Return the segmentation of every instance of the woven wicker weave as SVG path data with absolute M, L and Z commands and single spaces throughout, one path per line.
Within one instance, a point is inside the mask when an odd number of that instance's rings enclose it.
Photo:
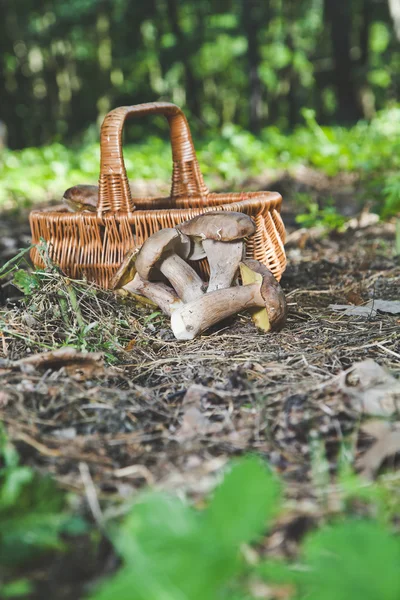
M 274 192 L 226 193 L 210 193 L 204 183 L 195 152 L 188 123 L 182 111 L 174 104 L 158 102 L 118 108 L 112 111 L 105 117 L 101 130 L 101 157 L 99 187 L 99 199 L 96 213 L 84 212 L 71 213 L 66 210 L 33 210 L 30 215 L 33 244 L 38 244 L 41 238 L 48 242 L 51 259 L 71 278 L 84 277 L 106 288 L 112 276 L 120 265 L 127 250 L 142 244 L 146 238 L 161 228 L 172 227 L 201 213 L 218 210 L 243 212 L 251 216 L 257 224 L 257 231 L 247 242 L 247 256 L 256 258 L 265 264 L 279 280 L 287 264 L 283 245 L 285 232 L 280 213 L 282 197 Z M 161 113 L 167 118 L 170 128 L 173 164 L 172 184 L 170 198 L 132 198 L 122 152 L 122 130 L 127 117 Z M 31 257 L 36 266 L 43 267 L 43 262 L 37 248 L 32 248 Z M 203 274 L 208 271 L 204 261 L 199 268 Z

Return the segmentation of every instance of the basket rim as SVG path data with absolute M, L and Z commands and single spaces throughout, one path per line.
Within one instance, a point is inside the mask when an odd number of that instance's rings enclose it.
M 271 206 L 267 207 L 267 210 L 271 209 L 280 210 L 282 201 L 282 196 L 278 192 L 262 191 L 256 192 L 233 192 L 211 193 L 207 195 L 207 199 L 226 199 L 218 204 L 209 204 L 201 205 L 197 204 L 187 207 L 172 207 L 171 204 L 167 207 L 163 208 L 150 208 L 146 205 L 153 200 L 167 200 L 171 201 L 171 197 L 141 197 L 135 198 L 137 208 L 131 213 L 124 211 L 109 211 L 101 213 L 85 211 L 75 212 L 69 211 L 67 207 L 57 205 L 53 211 L 51 207 L 36 208 L 31 210 L 30 216 L 43 215 L 50 216 L 57 215 L 80 219 L 83 217 L 92 219 L 103 218 L 111 216 L 116 216 L 142 217 L 151 218 L 152 214 L 155 216 L 159 213 L 175 214 L 185 212 L 189 213 L 193 210 L 197 211 L 201 208 L 205 212 L 217 212 L 225 207 L 229 207 L 233 205 L 243 208 L 247 207 L 250 208 L 256 205 L 259 210 L 259 201 L 263 199 L 267 200 Z M 204 198 L 197 196 L 189 198 L 195 203 Z M 147 208 L 138 208 L 142 202 Z

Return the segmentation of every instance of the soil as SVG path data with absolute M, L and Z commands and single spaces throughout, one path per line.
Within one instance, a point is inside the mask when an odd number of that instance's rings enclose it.
M 367 317 L 345 315 L 332 311 L 330 304 L 360 305 L 371 299 L 399 300 L 400 262 L 395 253 L 395 224 L 379 222 L 362 228 L 355 225 L 342 234 L 317 229 L 300 232 L 290 227 L 287 247 L 288 267 L 281 281 L 289 303 L 288 325 L 279 333 L 265 334 L 256 330 L 248 314 L 241 314 L 191 342 L 176 342 L 169 328 L 168 319 L 148 307 L 80 282 L 75 290 L 84 324 L 98 323 L 82 337 L 81 325 L 69 305 L 67 323 L 60 310 L 60 295 L 68 299 L 68 280 L 55 271 L 48 273 L 40 288 L 24 300 L 12 285 L 3 285 L 0 312 L 3 333 L 0 339 L 0 415 L 25 464 L 33 465 L 43 473 L 51 473 L 63 488 L 75 491 L 90 500 L 92 483 L 101 506 L 123 502 L 146 485 L 180 492 L 198 503 L 213 487 L 228 459 L 251 451 L 265 458 L 284 478 L 290 516 L 277 526 L 276 532 L 265 544 L 265 552 L 274 545 L 274 552 L 290 555 L 303 534 L 318 521 L 323 511 L 315 482 L 315 458 L 318 447 L 326 456 L 329 472 L 334 476 L 343 439 L 353 440 L 355 465 L 372 441 L 359 431 L 360 415 L 339 379 L 354 363 L 370 358 L 400 377 L 400 315 L 378 313 Z M 0 228 L 0 255 L 3 262 L 30 239 L 25 216 L 4 216 Z M 78 346 L 78 342 L 89 350 L 101 352 L 85 365 L 78 356 L 30 365 L 25 359 L 62 343 Z M 78 578 L 81 583 L 113 561 L 105 550 Z M 76 598 L 78 591 L 68 578 L 64 595 L 49 584 L 43 597 Z M 59 563 L 48 566 L 48 581 L 59 581 Z

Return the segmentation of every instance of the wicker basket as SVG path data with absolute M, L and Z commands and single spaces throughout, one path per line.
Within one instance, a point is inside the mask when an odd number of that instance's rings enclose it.
M 244 212 L 256 221 L 257 231 L 247 242 L 247 256 L 255 258 L 266 264 L 279 280 L 287 264 L 283 245 L 285 232 L 280 213 L 282 197 L 274 192 L 210 193 L 204 183 L 195 152 L 188 123 L 182 111 L 174 104 L 159 102 L 116 108 L 105 117 L 101 130 L 101 157 L 99 187 L 99 200 L 96 213 L 84 212 L 71 213 L 66 210 L 33 210 L 30 215 L 32 242 L 37 245 L 42 237 L 48 244 L 51 258 L 70 278 L 84 278 L 107 288 L 109 281 L 120 265 L 127 250 L 142 244 L 146 238 L 161 228 L 172 227 L 201 213 L 218 210 Z M 139 197 L 132 199 L 122 152 L 122 131 L 126 117 L 142 116 L 147 114 L 163 114 L 169 122 L 173 162 L 172 184 L 170 197 L 164 198 Z M 31 257 L 35 266 L 44 267 L 43 262 L 37 248 L 32 248 Z M 204 275 L 208 271 L 204 261 L 199 268 Z

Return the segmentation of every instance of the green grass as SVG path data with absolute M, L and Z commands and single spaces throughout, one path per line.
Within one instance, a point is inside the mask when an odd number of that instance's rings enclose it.
M 339 127 L 322 127 L 316 122 L 312 111 L 304 110 L 305 124 L 296 128 L 290 135 L 272 127 L 266 128 L 258 138 L 234 126 L 226 126 L 218 137 L 202 140 L 195 140 L 202 171 L 210 187 L 222 180 L 233 189 L 248 177 L 262 175 L 266 169 L 294 169 L 300 165 L 307 165 L 331 177 L 341 172 L 357 173 L 360 177 L 365 196 L 375 202 L 375 207 L 385 218 L 400 211 L 400 107 L 394 107 L 378 114 L 370 123 L 360 122 L 350 129 Z M 97 143 L 92 143 L 79 148 L 67 148 L 59 144 L 38 148 L 28 148 L 17 152 L 5 151 L 0 164 L 0 206 L 19 206 L 54 198 L 59 198 L 67 187 L 80 183 L 96 183 L 99 173 L 99 147 Z M 151 136 L 147 141 L 125 147 L 124 152 L 128 174 L 131 178 L 169 180 L 171 173 L 171 160 L 169 142 Z

